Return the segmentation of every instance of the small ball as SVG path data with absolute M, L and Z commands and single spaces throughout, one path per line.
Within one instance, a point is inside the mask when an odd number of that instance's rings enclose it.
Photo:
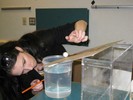
M 68 57 L 68 53 L 66 52 L 64 52 L 63 55 L 64 57 Z

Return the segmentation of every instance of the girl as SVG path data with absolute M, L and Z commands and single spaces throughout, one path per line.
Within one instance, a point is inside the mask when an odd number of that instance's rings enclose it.
M 36 31 L 31 33 L 28 33 L 22 36 L 19 40 L 15 41 L 11 41 L 4 44 L 0 46 L 0 89 L 3 100 L 25 100 L 30 98 L 35 94 L 43 89 L 43 83 L 38 84 L 38 85 L 31 90 L 23 94 L 21 92 L 25 89 L 36 83 L 43 79 L 43 77 L 37 72 L 42 69 L 42 62 L 41 62 L 44 57 L 52 55 L 61 55 L 66 51 L 62 44 L 67 44 L 68 42 L 73 43 L 87 42 L 88 38 L 85 34 L 87 23 L 83 20 L 79 20 L 79 21 L 60 26 L 56 28 L 45 30 Z

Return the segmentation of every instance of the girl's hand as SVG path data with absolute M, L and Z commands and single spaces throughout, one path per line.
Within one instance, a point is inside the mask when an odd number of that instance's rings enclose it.
M 37 65 L 34 69 L 37 71 L 43 71 L 43 67 L 44 69 L 43 65 L 44 67 L 43 63 L 41 63 L 37 64 Z
M 37 64 L 38 65 L 34 68 L 40 75 L 44 76 L 44 70 L 43 72 L 44 66 L 44 64 L 42 63 L 41 63 Z
M 32 89 L 32 93 L 35 94 L 42 90 L 43 88 L 43 83 L 41 82 L 42 83 L 38 84 L 33 88 Z M 32 81 L 30 85 L 31 85 L 31 86 L 36 84 L 37 83 L 41 81 L 38 79 L 36 79 Z
M 68 42 L 72 42 L 77 43 L 84 42 L 88 40 L 88 36 L 85 36 L 85 32 L 80 30 L 78 31 L 79 30 L 75 30 L 71 32 L 70 35 L 65 37 Z

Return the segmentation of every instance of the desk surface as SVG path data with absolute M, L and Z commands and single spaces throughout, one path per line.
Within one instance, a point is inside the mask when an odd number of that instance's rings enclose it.
M 57 99 L 53 98 L 50 98 L 47 96 L 46 95 L 44 91 L 44 90 L 39 93 L 30 99 L 31 100 L 81 100 L 81 84 L 76 82 L 73 82 L 72 85 L 72 91 L 70 95 L 68 97 L 64 98 Z
M 68 97 L 64 98 L 57 99 L 55 98 L 50 98 L 47 96 L 45 94 L 44 90 L 39 93 L 30 99 L 31 100 L 81 100 L 81 84 L 76 82 L 72 82 L 72 92 L 71 93 Z M 129 98 L 131 97 L 129 96 L 128 96 L 125 98 L 126 95 L 124 94 L 127 94 L 127 91 L 125 92 L 126 91 L 114 90 L 114 95 L 113 93 L 114 97 L 113 100 L 131 100 Z M 92 100 L 98 100 L 93 98 L 98 98 L 98 97 L 97 93 L 96 96 L 90 95 L 90 94 L 86 96 L 88 97 L 83 99 L 85 100 L 89 100 L 87 99 Z M 104 95 L 106 96 L 103 96 L 103 98 L 99 100 L 109 100 L 109 99 L 108 95 Z

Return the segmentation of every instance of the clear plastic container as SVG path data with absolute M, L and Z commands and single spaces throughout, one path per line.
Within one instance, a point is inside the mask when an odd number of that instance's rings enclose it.
M 64 98 L 71 94 L 71 79 L 72 73 L 71 75 L 72 71 L 72 61 L 68 61 L 70 62 L 64 62 L 54 65 L 51 66 L 53 67 L 46 66 L 44 67 L 44 71 L 45 87 L 45 92 L 48 97 L 55 98 Z M 55 60 L 62 58 L 64 56 L 57 55 L 53 55 L 55 56 L 49 56 L 44 58 L 43 61 L 44 65 Z
M 88 58 L 84 58 L 82 61 L 82 80 L 81 100 L 129 100 L 131 91 L 131 79 L 132 73 L 133 55 L 133 46 L 130 44 L 117 44 L 106 50 L 105 50 L 98 54 L 93 57 Z

